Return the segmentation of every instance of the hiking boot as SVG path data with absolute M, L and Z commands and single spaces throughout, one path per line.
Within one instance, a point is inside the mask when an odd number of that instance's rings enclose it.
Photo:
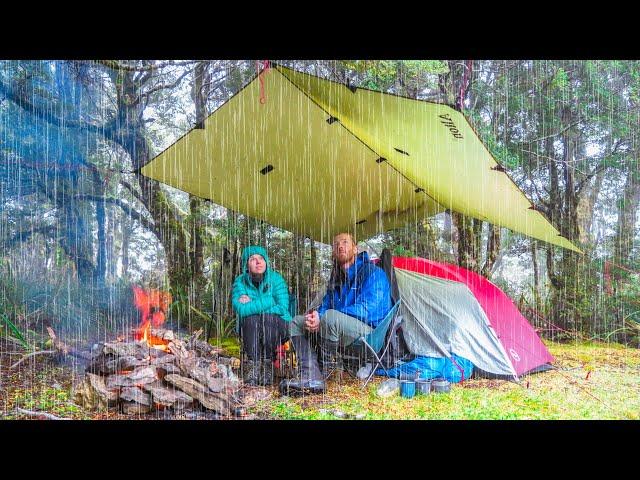
M 264 386 L 269 386 L 273 384 L 274 375 L 275 371 L 273 361 L 269 359 L 267 359 L 262 362 L 261 369 L 260 380 L 261 380 L 260 384 Z
M 258 385 L 260 380 L 260 362 L 253 360 L 246 360 L 244 367 L 244 384 L 252 386 Z
M 321 368 L 324 379 L 327 380 L 339 367 L 339 362 L 338 349 L 339 343 L 328 341 L 323 339 L 320 343 L 321 359 Z
M 325 383 L 321 372 L 318 365 L 316 353 L 312 351 L 307 338 L 304 336 L 297 336 L 291 338 L 298 361 L 298 370 L 297 378 L 293 379 L 286 379 L 281 382 L 279 386 L 281 394 L 290 395 L 315 394 L 324 392 L 325 388 Z

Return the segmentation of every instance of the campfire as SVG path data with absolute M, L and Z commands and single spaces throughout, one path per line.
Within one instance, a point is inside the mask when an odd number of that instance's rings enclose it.
M 133 341 L 127 341 L 127 334 L 113 341 L 93 345 L 91 359 L 87 367 L 83 382 L 74 389 L 74 400 L 86 408 L 99 410 L 118 409 L 127 414 L 141 414 L 168 409 L 178 410 L 203 408 L 225 416 L 244 414 L 246 407 L 269 395 L 266 390 L 244 387 L 233 370 L 239 366 L 239 359 L 222 355 L 222 351 L 197 338 L 203 333 L 199 331 L 187 338 L 179 339 L 172 330 L 162 328 L 172 300 L 169 293 L 156 290 L 145 290 L 134 286 L 134 302 L 140 313 L 140 324 L 133 332 Z
M 136 340 L 146 342 L 150 347 L 169 352 L 168 341 L 151 333 L 151 326 L 158 328 L 164 323 L 169 306 L 171 304 L 172 298 L 170 293 L 157 290 L 152 290 L 146 291 L 139 287 L 133 287 L 134 297 L 134 302 L 141 315 L 141 323 L 135 333 Z

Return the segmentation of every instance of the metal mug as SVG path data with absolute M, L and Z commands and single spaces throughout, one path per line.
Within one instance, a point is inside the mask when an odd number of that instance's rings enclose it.
M 443 378 L 437 378 L 439 379 L 434 379 L 432 382 L 432 388 L 433 392 L 438 393 L 449 393 L 451 388 L 450 382 Z
M 430 379 L 416 379 L 416 394 L 421 395 L 428 395 L 430 392 L 432 383 Z
M 416 385 L 415 381 L 411 380 L 402 380 L 400 383 L 400 393 L 402 397 L 407 398 L 414 398 L 416 391 Z

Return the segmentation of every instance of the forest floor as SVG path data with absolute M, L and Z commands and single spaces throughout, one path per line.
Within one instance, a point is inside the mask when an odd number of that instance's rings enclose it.
M 272 398 L 259 403 L 251 409 L 249 418 L 268 419 L 425 419 L 452 420 L 475 419 L 535 419 L 539 420 L 582 419 L 640 419 L 640 350 L 609 343 L 576 343 L 562 344 L 546 342 L 549 349 L 556 359 L 554 370 L 522 377 L 519 383 L 502 380 L 473 379 L 454 385 L 449 394 L 434 394 L 406 399 L 397 396 L 382 398 L 377 395 L 377 388 L 384 379 L 377 377 L 363 390 L 359 382 L 345 373 L 333 377 L 325 394 L 295 398 L 278 396 L 275 387 Z M 73 368 L 67 364 L 60 365 L 43 355 L 33 357 L 13 370 L 9 368 L 22 354 L 11 345 L 2 342 L 0 354 L 0 418 L 7 419 L 39 418 L 23 411 L 44 412 L 60 417 L 75 419 L 132 419 L 116 412 L 88 412 L 71 402 L 71 388 L 74 381 Z M 166 418 L 157 414 L 138 417 L 148 419 Z M 170 418 L 196 418 L 174 415 Z

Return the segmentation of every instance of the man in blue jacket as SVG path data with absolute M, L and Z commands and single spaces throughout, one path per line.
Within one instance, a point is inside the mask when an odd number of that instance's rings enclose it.
M 383 320 L 392 307 L 391 302 L 390 287 L 385 272 L 370 262 L 366 252 L 358 253 L 356 241 L 350 233 L 340 233 L 333 238 L 333 255 L 334 265 L 324 298 L 319 308 L 306 314 L 294 317 L 290 325 L 290 334 L 300 365 L 299 378 L 292 380 L 284 380 L 279 387 L 286 393 L 293 391 L 322 392 L 325 388 L 324 378 L 318 364 L 317 356 L 311 349 L 308 338 L 310 334 L 319 333 L 321 350 L 322 369 L 326 375 L 335 369 L 338 348 L 348 346 L 361 336 L 370 332 Z

